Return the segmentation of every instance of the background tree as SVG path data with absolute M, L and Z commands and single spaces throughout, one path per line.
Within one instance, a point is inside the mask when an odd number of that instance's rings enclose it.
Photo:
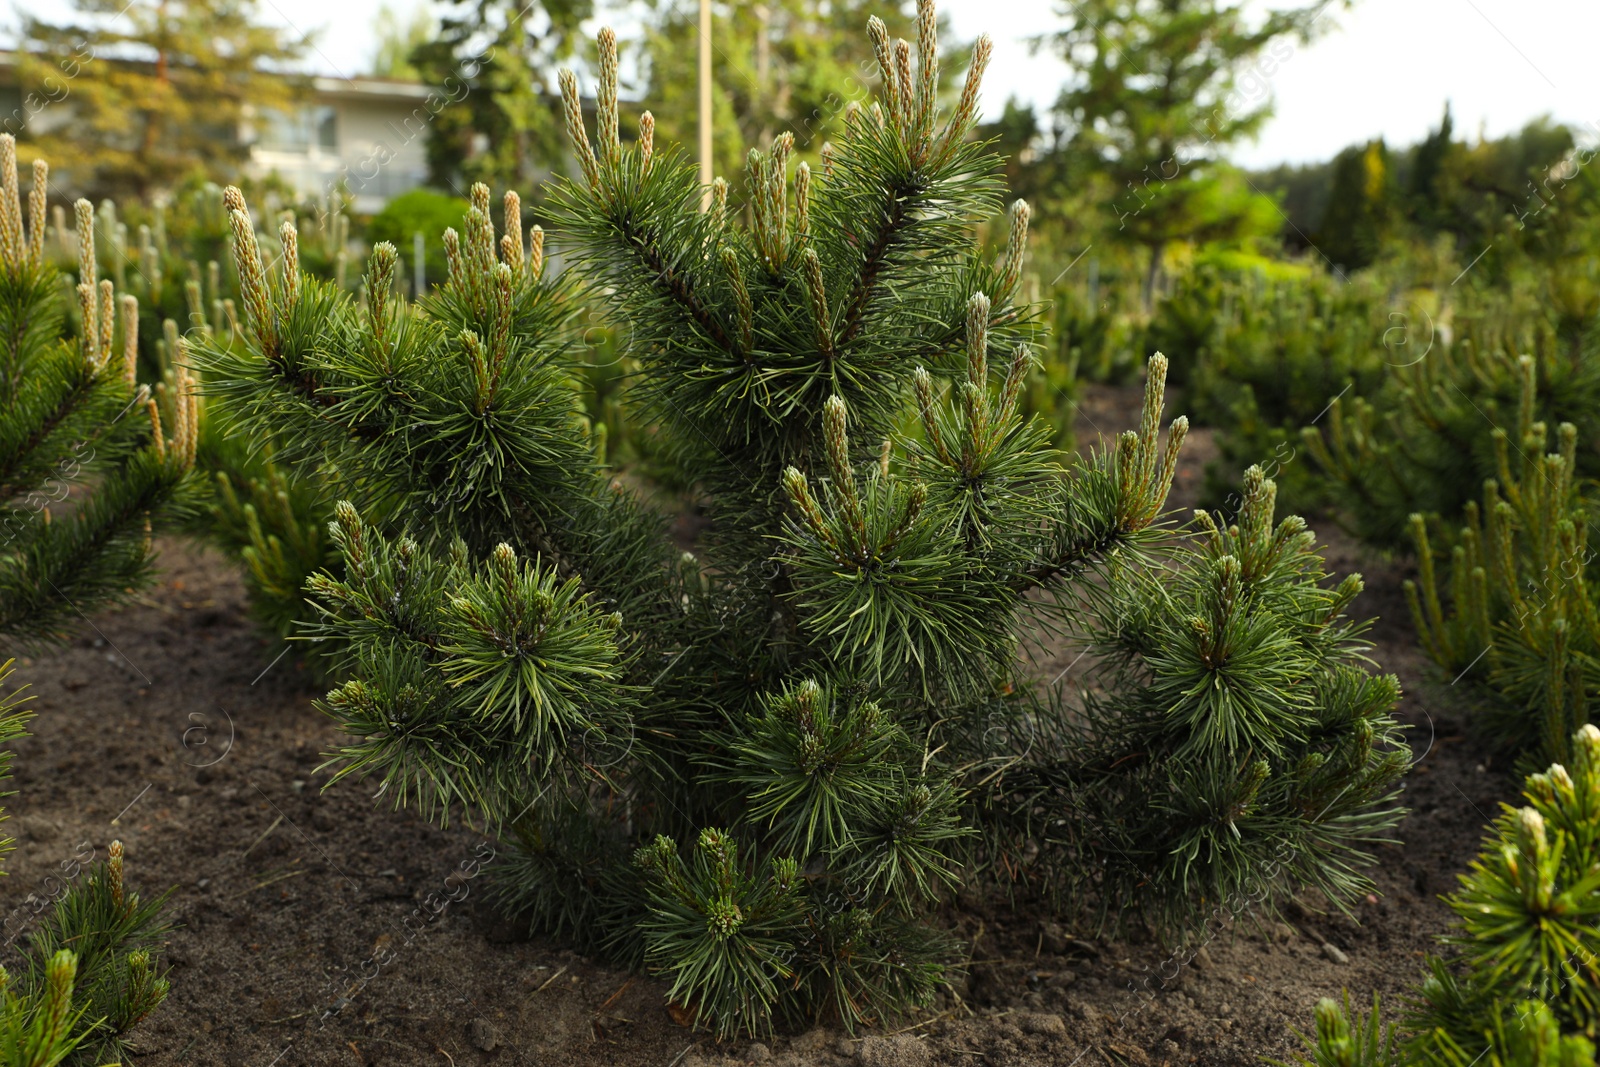
M 370 70 L 373 75 L 397 80 L 420 81 L 421 75 L 411 58 L 415 52 L 434 38 L 438 30 L 438 23 L 425 3 L 413 8 L 409 16 L 402 16 L 386 2 L 380 8 L 374 20 L 374 33 L 377 39 Z
M 1247 232 L 1250 221 L 1259 217 L 1241 188 L 1224 200 L 1218 187 L 1221 150 L 1256 132 L 1271 113 L 1262 85 L 1288 53 L 1281 43 L 1289 37 L 1309 38 L 1327 1 L 1308 7 L 1272 11 L 1253 21 L 1240 5 L 1212 0 L 1085 0 L 1058 6 L 1063 28 L 1035 39 L 1061 56 L 1076 73 L 1053 106 L 1059 126 L 1055 147 L 1057 180 L 1071 184 L 1099 174 L 1108 183 L 1118 232 L 1147 252 L 1145 292 L 1148 304 L 1167 244 L 1191 236 L 1198 216 L 1209 216 L 1209 233 Z
M 1440 199 L 1444 177 L 1451 164 L 1451 153 L 1455 146 L 1453 139 L 1454 127 L 1451 109 L 1447 101 L 1438 129 L 1433 129 L 1415 149 L 1406 186 L 1407 206 L 1411 215 L 1424 225 L 1436 225 L 1440 214 Z
M 96 197 L 130 195 L 144 199 L 198 168 L 221 180 L 236 174 L 248 151 L 238 134 L 249 126 L 258 136 L 271 111 L 292 114 L 300 99 L 298 83 L 284 74 L 308 49 L 311 37 L 259 22 L 255 0 L 140 0 L 113 6 L 93 0 L 74 0 L 75 19 L 59 23 L 23 14 L 18 76 L 24 94 L 40 92 L 60 113 L 42 112 L 22 132 L 29 144 L 25 154 L 49 156 L 74 188 Z
M 744 169 L 743 153 L 749 144 L 769 144 L 780 132 L 792 132 L 797 153 L 814 160 L 823 142 L 841 133 L 846 108 L 853 101 L 865 104 L 879 81 L 872 50 L 862 31 L 870 15 L 877 14 L 897 37 L 912 33 L 906 4 L 891 5 L 862 0 L 768 0 L 761 2 L 720 3 L 713 6 L 713 58 L 714 172 L 737 182 Z M 694 0 L 654 0 L 640 56 L 645 92 L 657 120 L 657 138 L 693 148 L 697 142 L 697 97 L 698 3 Z M 940 68 L 946 72 L 959 67 L 959 59 Z
M 550 79 L 558 64 L 572 55 L 580 23 L 594 13 L 593 0 L 449 0 L 435 36 L 412 51 L 409 61 L 424 83 L 442 87 L 451 101 L 433 118 L 426 148 L 431 182 L 463 194 L 467 185 L 478 182 L 528 188 L 559 165 L 562 158 L 558 98 Z
M 1374 261 L 1394 222 L 1395 210 L 1394 180 L 1387 149 L 1382 139 L 1342 151 L 1334 162 L 1327 204 L 1314 243 L 1333 265 L 1347 273 L 1367 267 Z

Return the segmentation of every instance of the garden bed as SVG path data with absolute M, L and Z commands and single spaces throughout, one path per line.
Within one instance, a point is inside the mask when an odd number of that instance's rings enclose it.
M 715 1045 L 667 1007 L 660 982 L 589 962 L 498 920 L 479 868 L 493 844 L 467 825 L 438 830 L 372 796 L 372 784 L 349 781 L 325 789 L 320 755 L 338 742 L 334 726 L 311 706 L 319 691 L 287 657 L 277 661 L 247 616 L 242 584 L 221 556 L 179 539 L 163 542 L 161 583 L 133 605 L 94 619 L 70 647 L 20 661 L 16 678 L 35 693 L 33 735 L 17 744 L 10 831 L 19 841 L 0 891 L 8 939 L 27 930 L 34 904 L 57 891 L 61 865 L 122 839 L 134 888 L 146 894 L 172 887 L 171 997 L 135 1038 L 145 1064 L 684 1064 L 729 1062 L 915 1064 L 1250 1064 L 1289 1053 L 1317 998 L 1347 987 L 1358 1001 L 1411 988 L 1450 915 L 1437 899 L 1475 852 L 1481 828 L 1517 783 L 1461 732 L 1464 693 L 1433 682 L 1408 633 L 1398 565 L 1371 559 L 1322 523 L 1332 571 L 1363 570 L 1369 585 L 1351 614 L 1377 615 L 1375 660 L 1406 688 L 1399 713 L 1422 760 L 1407 781 L 1403 845 L 1382 848 L 1374 873 L 1380 892 L 1357 906 L 1355 921 L 1324 912 L 1311 900 L 1292 903 L 1287 923 L 1235 924 L 1180 967 L 1158 945 L 1075 941 L 1037 915 L 962 898 L 948 916 L 974 961 L 959 994 L 895 1032 L 848 1036 L 822 1030 L 777 1038 L 768 1045 Z M 1087 398 L 1079 439 L 1132 423 L 1137 394 L 1098 389 Z M 1196 434 L 1174 500 L 1191 503 L 1209 444 Z

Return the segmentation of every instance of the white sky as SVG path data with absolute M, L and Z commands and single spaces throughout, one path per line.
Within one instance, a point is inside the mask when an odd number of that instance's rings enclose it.
M 1600 34 L 1600 3 L 1595 0 L 1358 0 L 1352 10 L 1335 13 L 1336 28 L 1283 62 L 1269 79 L 1277 112 L 1255 143 L 1239 146 L 1233 158 L 1247 167 L 1325 159 L 1348 144 L 1382 135 L 1394 146 L 1414 142 L 1437 122 L 1446 98 L 1452 102 L 1458 136 L 1506 134 L 1542 113 L 1572 123 L 1600 122 L 1600 66 L 1592 53 Z M 997 47 L 985 86 L 983 111 L 994 115 L 1011 94 L 1046 108 L 1055 96 L 1065 69 L 1048 56 L 1031 57 L 1024 38 L 1054 28 L 1057 0 L 941 0 L 963 39 L 988 31 Z M 258 0 L 264 17 L 306 30 L 322 27 L 313 64 L 326 73 L 357 74 L 366 67 L 373 49 L 372 20 L 381 0 Z M 60 14 L 68 0 L 21 0 L 15 6 L 47 17 Z M 389 0 L 401 12 L 413 10 L 419 0 Z

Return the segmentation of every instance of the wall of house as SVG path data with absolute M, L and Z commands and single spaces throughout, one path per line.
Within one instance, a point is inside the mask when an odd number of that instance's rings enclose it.
M 364 214 L 375 212 L 394 196 L 423 184 L 427 175 L 425 146 L 431 114 L 424 100 L 374 99 L 323 96 L 318 103 L 336 109 L 336 148 L 330 149 L 314 143 L 294 148 L 270 147 L 259 143 L 252 148 L 251 167 L 259 176 L 275 172 L 307 199 L 322 199 L 342 182 L 354 200 L 353 211 Z
M 362 212 L 375 211 L 391 198 L 423 183 L 427 176 L 425 146 L 432 115 L 422 100 L 402 102 L 345 100 L 337 103 L 340 147 L 348 190 L 356 200 L 355 211 Z

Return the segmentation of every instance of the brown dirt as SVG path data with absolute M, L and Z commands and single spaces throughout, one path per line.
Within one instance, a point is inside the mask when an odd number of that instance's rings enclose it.
M 34 735 L 18 743 L 10 831 L 20 840 L 0 892 L 7 934 L 26 933 L 36 903 L 59 891 L 58 864 L 122 839 L 136 889 L 172 891 L 172 996 L 138 1036 L 142 1064 L 653 1065 L 754 1062 L 869 1065 L 1250 1064 L 1289 1053 L 1317 998 L 1348 988 L 1358 1001 L 1380 990 L 1389 1001 L 1414 984 L 1450 914 L 1437 899 L 1474 852 L 1484 822 L 1517 785 L 1461 732 L 1461 693 L 1434 683 L 1408 632 L 1396 565 L 1372 560 L 1327 529 L 1333 570 L 1364 569 L 1370 586 L 1355 610 L 1378 617 L 1375 659 L 1406 686 L 1401 712 L 1422 761 L 1407 782 L 1404 845 L 1382 848 L 1374 872 L 1380 893 L 1357 906 L 1356 921 L 1291 904 L 1292 921 L 1254 934 L 1245 922 L 1220 931 L 1192 962 L 1179 966 L 1156 945 L 1072 941 L 1034 916 L 969 902 L 954 917 L 975 961 L 963 989 L 897 1034 L 846 1035 L 822 1031 L 720 1047 L 673 1021 L 656 981 L 595 964 L 542 940 L 527 940 L 496 917 L 474 863 L 493 846 L 469 827 L 433 828 L 371 795 L 371 785 L 345 782 L 324 792 L 319 755 L 338 741 L 333 725 L 310 706 L 317 692 L 286 658 L 269 667 L 269 648 L 248 622 L 241 583 L 222 557 L 179 540 L 163 544 L 163 582 L 135 605 L 97 617 L 72 646 L 19 662 L 18 678 L 36 693 Z M 1085 418 L 1113 428 L 1131 424 L 1126 391 L 1090 391 Z M 1210 444 L 1200 433 L 1191 445 L 1176 500 L 1192 500 Z M 3 961 L 17 962 L 8 936 Z

